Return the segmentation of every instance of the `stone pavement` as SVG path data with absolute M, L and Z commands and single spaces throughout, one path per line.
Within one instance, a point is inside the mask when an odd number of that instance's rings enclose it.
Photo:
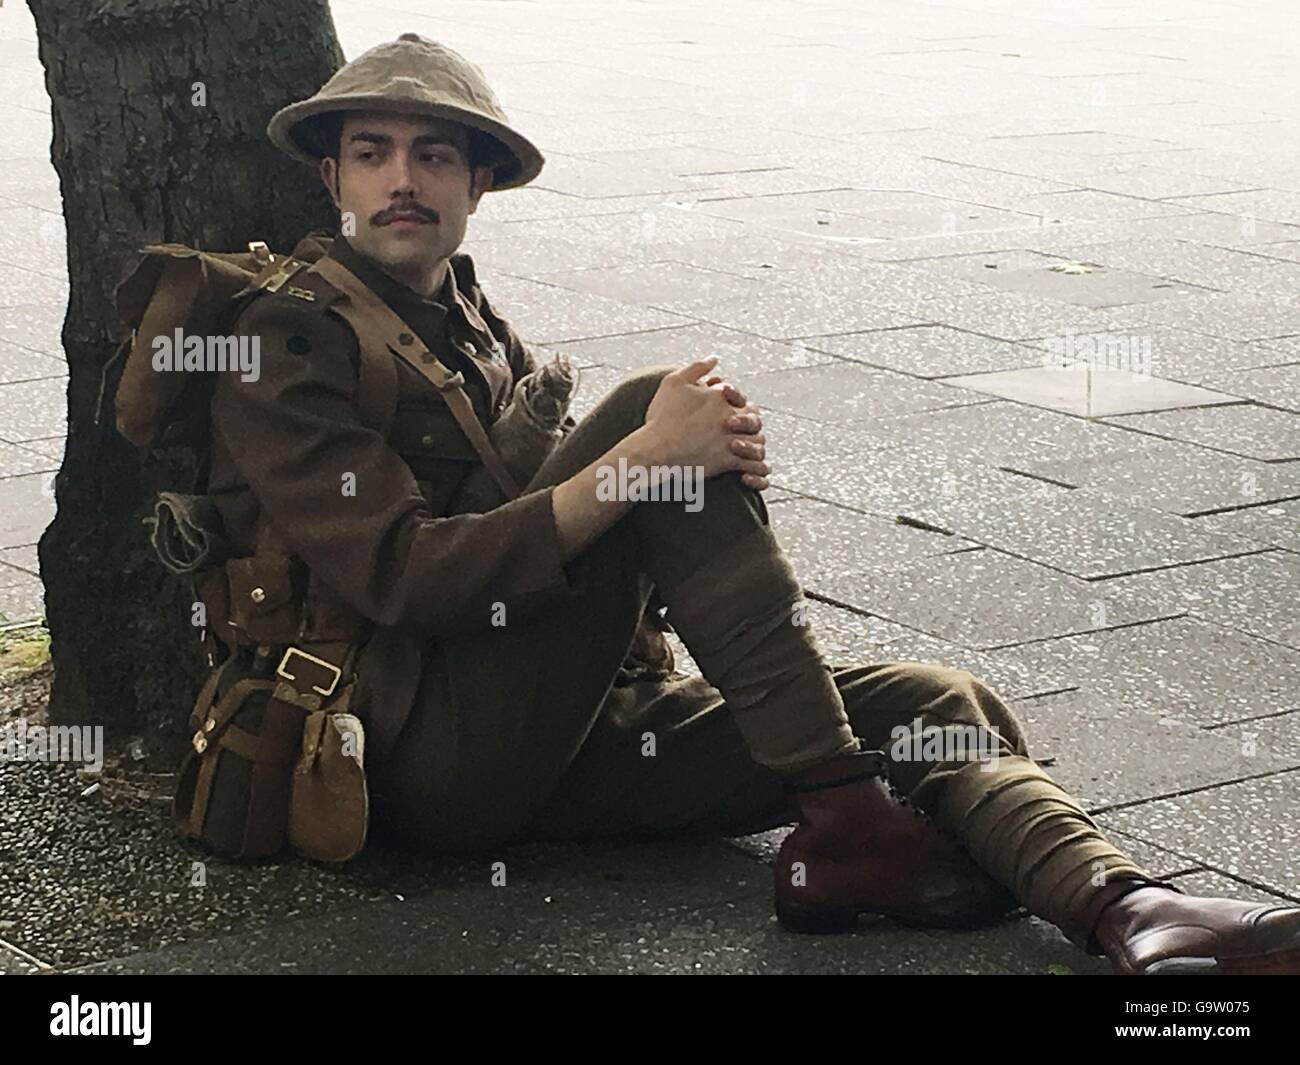
M 1300 899 L 1300 286 L 1300 57 L 1290 4 L 1155 0 L 1145 6 L 907 3 L 497 3 L 335 0 L 336 26 L 349 56 L 409 29 L 446 41 L 484 66 L 513 118 L 548 154 L 546 170 L 530 188 L 485 198 L 467 241 L 491 299 L 540 350 L 565 351 L 585 367 L 585 405 L 634 367 L 713 354 L 768 412 L 774 522 L 816 602 L 814 620 L 836 657 L 932 659 L 971 669 L 1016 703 L 1037 753 L 1136 856 L 1195 890 Z M 477 881 L 106 964 L 127 969 L 809 971 L 1096 971 L 1037 920 L 961 937 L 888 931 L 832 942 L 782 936 L 770 921 L 765 867 L 777 834 L 741 842 L 595 853 L 546 865 L 514 893 Z M 40 613 L 34 544 L 53 511 L 48 482 L 62 451 L 66 378 L 57 337 L 67 292 L 60 204 L 30 17 L 15 3 L 0 12 L 0 624 Z

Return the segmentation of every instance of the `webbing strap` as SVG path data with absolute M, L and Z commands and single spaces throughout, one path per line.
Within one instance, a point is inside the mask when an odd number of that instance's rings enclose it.
M 472 405 L 463 387 L 464 379 L 461 373 L 452 373 L 430 352 L 423 350 L 417 354 L 407 350 L 417 333 L 347 268 L 333 259 L 323 258 L 310 268 L 345 294 L 348 303 L 334 308 L 352 321 L 364 349 L 366 335 L 377 334 L 388 348 L 415 369 L 440 392 L 458 424 L 480 457 L 489 473 L 509 499 L 517 498 L 521 492 L 474 412 Z

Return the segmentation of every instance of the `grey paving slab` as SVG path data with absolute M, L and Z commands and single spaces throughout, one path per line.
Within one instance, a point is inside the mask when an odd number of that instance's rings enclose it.
M 1226 535 L 1249 538 L 1268 545 L 1300 553 L 1300 500 L 1289 501 L 1239 509 L 1198 518 L 1198 523 L 1210 531 Z
M 53 211 L 40 209 L 26 203 L 0 211 L 0 263 L 55 279 L 65 279 L 67 271 L 66 232 L 60 206 Z
M 915 326 L 817 338 L 806 342 L 810 348 L 867 365 L 926 378 L 935 378 L 1040 365 L 1044 357 L 1043 352 L 1030 347 L 943 326 Z
M 1132 595 L 1126 590 L 1102 596 L 1092 584 L 998 552 L 983 550 L 924 557 L 885 569 L 849 562 L 819 586 L 815 572 L 807 581 L 812 590 L 909 627 L 972 649 L 987 649 L 1169 617 L 1172 613 L 1157 595 Z
M 1268 189 L 1254 189 L 1203 195 L 1196 195 L 1171 198 L 1169 202 L 1195 208 L 1201 208 L 1214 211 L 1223 211 L 1265 220 L 1300 225 L 1300 192 L 1292 190 Z
M 1248 403 L 1116 416 L 1107 419 L 1113 424 L 1162 437 L 1190 442 L 1221 451 L 1267 461 L 1293 460 L 1300 457 L 1300 422 L 1294 413 Z
M 1025 726 L 1030 753 L 1037 758 L 1054 758 L 1048 772 L 1089 810 L 1177 793 L 1192 788 L 1232 782 L 1261 773 L 1286 769 L 1298 764 L 1280 752 L 1247 749 L 1234 737 L 1221 732 L 1209 732 L 1174 718 L 1165 718 L 1114 703 L 1086 689 L 1016 701 L 1013 708 Z
M 989 546 L 1089 580 L 1225 557 L 1257 550 L 1257 544 L 1206 532 L 1184 519 L 1094 493 L 1087 488 L 1021 500 L 1011 500 L 999 507 L 968 506 L 964 498 L 926 502 L 907 511 L 911 516 Z
M 47 473 L 35 473 L 0 479 L 0 540 L 0 548 L 15 547 L 36 543 L 54 515 L 53 476 Z
M 1295 899 L 1300 898 L 1300 867 L 1295 858 L 1300 848 L 1300 771 L 1291 771 L 1106 812 L 1101 817 L 1102 827 L 1114 827 L 1148 839 L 1159 839 L 1162 844 L 1199 859 L 1206 865 Z
M 637 257 L 624 245 L 591 237 L 576 238 L 562 235 L 510 236 L 482 239 L 476 232 L 467 242 L 465 249 L 475 262 L 483 289 L 496 307 L 498 299 L 495 277 L 505 275 L 529 278 L 534 274 L 561 269 L 584 269 L 620 266 Z M 504 314 L 509 315 L 503 303 L 500 308 Z M 650 254 L 646 248 L 642 257 Z
M 901 661 L 929 662 L 969 671 L 1006 700 L 1057 690 L 1050 677 L 1042 677 L 1007 656 L 975 650 L 876 616 L 861 614 L 813 599 L 807 599 L 805 615 L 828 662 L 839 665 Z
M 589 198 L 537 188 L 527 187 L 516 191 L 519 195 L 507 198 L 485 198 L 475 220 L 485 225 L 504 222 L 538 221 L 582 217 L 597 217 L 645 207 L 649 208 L 658 205 L 664 198 L 664 194 L 629 195 L 616 198 Z
M 747 381 L 747 395 L 761 406 L 824 421 L 870 426 L 879 418 L 986 401 L 984 396 L 940 383 L 922 381 L 889 371 L 878 371 L 855 364 L 838 361 L 833 364 L 753 375 Z
M 1295 464 L 1266 463 L 1185 443 L 1154 438 L 1135 439 L 1132 435 L 1116 439 L 1101 436 L 1076 453 L 1064 452 L 1055 457 L 1016 463 L 1017 469 L 1135 504 L 1189 517 L 1230 508 L 1248 507 L 1300 496 L 1300 468 Z M 1234 525 L 1197 522 L 1200 529 L 1232 536 Z
M 492 279 L 491 296 L 494 306 L 499 304 L 515 328 L 526 341 L 550 344 L 564 341 L 634 332 L 690 323 L 682 317 L 588 293 L 580 293 L 532 281 L 500 275 Z
M 1300 310 L 1294 299 L 1278 297 L 1257 297 L 1243 293 L 1230 292 L 1188 295 L 1177 301 L 1112 308 L 1107 312 L 1121 328 L 1139 331 L 1161 326 L 1174 326 L 1207 335 L 1241 341 L 1245 341 L 1300 334 Z
M 60 359 L 44 355 L 26 348 L 0 341 L 0 384 L 54 377 L 67 376 L 67 364 Z
M 1159 276 L 1094 265 L 1088 262 L 1026 251 L 955 257 L 929 267 L 934 274 L 946 268 L 959 270 L 962 276 L 999 290 L 1023 293 L 1086 307 L 1099 308 L 1170 299 L 1201 289 L 1189 284 L 1173 284 Z
M 1099 417 L 1108 415 L 1233 402 L 1232 396 L 1151 376 L 1149 370 L 1091 366 L 1087 363 L 1076 362 L 1072 364 L 1034 367 L 944 378 L 944 383 L 1016 401 L 1049 408 L 1080 416 Z
M 719 360 L 718 372 L 746 387 L 754 375 L 833 362 L 835 357 L 801 342 L 776 342 L 715 325 L 691 325 L 582 341 L 563 342 L 554 346 L 572 357 L 631 370 L 652 365 L 671 364 L 683 365 L 698 358 L 717 356 Z
M 647 167 L 630 168 L 583 158 L 557 151 L 547 151 L 544 172 L 533 182 L 531 187 L 586 198 L 600 198 L 650 194 L 663 194 L 692 189 L 696 184 L 677 177 L 667 170 Z
M 1295 648 L 1300 648 L 1300 612 L 1295 608 L 1300 599 L 1300 557 L 1288 551 L 1267 550 L 1261 553 L 1201 563 L 1148 574 L 1138 574 L 1117 579 L 1113 585 L 1125 589 L 1139 588 L 1154 594 L 1164 594 L 1167 602 L 1198 616 Z
M 56 465 L 61 462 L 65 452 L 66 436 L 60 435 L 58 436 L 25 441 L 19 446 L 25 451 L 34 452 L 54 461 Z
M 832 433 L 854 433 L 815 452 L 789 445 L 797 438 L 827 439 L 828 433 L 812 434 L 802 429 L 790 433 L 791 441 L 768 432 L 773 484 L 843 506 L 893 518 L 929 510 L 933 523 L 953 509 L 984 511 L 1017 502 L 1028 506 L 1030 500 L 1064 491 L 1052 485 L 1003 472 L 975 462 L 923 447 L 890 447 L 876 434 L 868 435 L 849 427 L 835 427 Z M 791 422 L 772 420 L 785 435 Z
M 1200 863 L 1194 859 L 1183 856 L 1132 835 L 1112 829 L 1106 832 L 1107 837 L 1139 866 L 1151 875 L 1157 877 L 1167 877 L 1177 874 L 1185 874 L 1200 867 Z
M 1012 341 L 1016 341 L 1066 333 L 1093 333 L 1115 328 L 1114 311 L 1099 311 L 1045 298 L 999 292 L 926 301 L 926 317 L 932 322 Z
M 1080 246 L 1074 250 L 1075 259 L 1100 264 L 1112 269 L 1126 270 L 1219 290 L 1237 290 L 1253 277 L 1263 264 L 1282 265 L 1263 257 L 1263 247 L 1247 252 L 1198 243 L 1189 239 L 1155 239 L 1124 240 Z
M 884 418 L 870 425 L 870 434 L 885 443 L 894 443 L 998 466 L 1024 469 L 1034 462 L 1063 461 L 1074 455 L 1113 450 L 1121 452 L 1145 443 L 1140 435 L 1108 423 L 1091 421 L 1062 413 L 1012 402 L 996 400 L 988 403 L 967 405 L 923 414 Z
M 11 444 L 66 433 L 67 377 L 8 383 L 0 386 L 0 439 Z
M 763 295 L 766 290 L 766 282 L 730 273 L 673 262 L 659 262 L 614 268 L 571 270 L 532 275 L 535 279 L 576 291 L 587 292 L 632 304 L 688 314 L 693 306 L 738 295 Z
M 0 549 L 0 563 L 9 567 L 14 567 L 33 575 L 39 575 L 39 562 L 36 544 L 30 544 L 22 546 Z
M 7 573 L 0 574 L 0 624 L 14 624 L 37 619 L 44 616 L 44 591 L 40 578 L 6 566 Z
M 1300 336 L 1285 336 L 1262 340 L 1257 342 L 1259 349 L 1264 352 L 1278 352 L 1283 358 L 1283 362 L 1289 364 L 1300 361 Z M 1260 361 L 1259 365 L 1274 365 L 1274 362 L 1265 363 Z
M 1109 363 L 1114 351 L 1116 360 L 1125 353 L 1137 353 L 1151 376 L 1193 384 L 1208 383 L 1222 373 L 1288 362 L 1287 353 L 1273 346 L 1280 341 L 1239 342 L 1164 326 L 1154 327 L 1142 326 L 1129 330 L 1107 330 L 1073 335 L 1068 350 L 1080 359 L 1094 358 Z M 1043 354 L 1043 362 L 1057 361 L 1066 350 L 1068 333 L 1026 340 L 1025 345 L 1035 348 Z
M 1193 210 L 1170 202 L 1145 199 L 1092 190 L 1047 193 L 1021 199 L 1015 205 L 1017 210 L 1049 220 L 1062 222 L 1147 219 L 1194 214 Z
M 1036 677 L 1047 690 L 1082 687 L 1108 703 L 1209 728 L 1299 708 L 1297 682 L 1300 678 L 1300 652 L 1198 617 L 1180 618 L 1023 645 L 988 654 L 1013 663 Z M 1102 591 L 1099 602 L 1108 610 L 1111 592 Z
M 722 239 L 710 238 L 678 242 L 671 250 L 671 260 L 693 266 L 729 272 L 757 278 L 768 278 L 785 273 L 798 273 L 810 262 L 840 257 L 839 250 L 815 241 L 795 238 L 779 238 L 773 235 L 745 231 Z
M 1300 363 L 1288 365 L 1228 372 L 1205 378 L 1204 384 L 1226 394 L 1250 400 L 1266 406 L 1282 408 L 1300 416 Z
M 7 263 L 0 275 L 0 307 L 15 307 L 29 304 L 50 303 L 66 301 L 69 289 L 65 280 L 29 270 Z
M 735 296 L 694 309 L 692 317 L 775 340 L 808 337 L 921 324 L 923 319 L 863 301 L 826 300 L 818 291 L 787 286 L 758 294 Z
M 1228 898 L 1265 903 L 1282 906 L 1293 905 L 1296 900 L 1272 891 L 1265 890 L 1244 879 L 1236 879 L 1211 870 L 1187 874 L 1174 878 L 1173 882 L 1187 894 L 1205 897 Z
M 17 307 L 0 307 L 0 336 L 10 343 L 60 359 L 64 358 L 64 343 L 61 336 L 66 308 L 65 303 L 43 303 Z
M 889 570 L 916 559 L 969 549 L 975 545 L 958 538 L 896 523 L 877 516 L 863 514 L 824 502 L 808 499 L 797 499 L 769 505 L 770 524 L 805 587 L 866 609 L 854 594 L 862 587 L 854 578 L 877 570 Z
M 0 442 L 0 481 L 10 476 L 36 473 L 58 468 L 58 463 L 44 454 L 15 445 Z M 3 393 L 0 391 L 0 402 L 3 402 Z

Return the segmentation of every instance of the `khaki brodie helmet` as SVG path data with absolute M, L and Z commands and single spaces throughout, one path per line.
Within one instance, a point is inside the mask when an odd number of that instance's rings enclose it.
M 539 174 L 545 158 L 529 140 L 513 129 L 481 69 L 447 46 L 407 32 L 394 41 L 373 47 L 338 70 L 314 96 L 282 108 L 271 119 L 267 129 L 270 139 L 286 153 L 304 162 L 317 163 L 327 147 L 320 117 L 332 113 L 357 110 L 429 115 L 465 124 L 487 150 L 486 164 L 494 166 L 493 190 L 522 186 Z

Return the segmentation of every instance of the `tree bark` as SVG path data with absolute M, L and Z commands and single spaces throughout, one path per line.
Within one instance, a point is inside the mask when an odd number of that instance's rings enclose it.
M 190 591 L 155 561 L 143 522 L 158 488 L 188 490 L 194 456 L 142 454 L 113 429 L 111 374 L 100 424 L 94 424 L 102 372 L 120 338 L 111 292 L 141 244 L 168 240 L 216 250 L 238 250 L 255 238 L 285 250 L 311 228 L 334 224 L 328 197 L 310 170 L 280 154 L 265 136 L 265 125 L 276 108 L 315 92 L 342 61 L 327 0 L 30 0 L 52 108 L 52 160 L 60 179 L 67 230 L 70 299 L 62 334 L 69 369 L 67 449 L 55 483 L 57 513 L 38 545 L 54 671 L 50 716 L 55 723 L 102 724 L 111 739 L 142 738 L 147 753 L 174 758 L 205 665 L 190 617 Z

